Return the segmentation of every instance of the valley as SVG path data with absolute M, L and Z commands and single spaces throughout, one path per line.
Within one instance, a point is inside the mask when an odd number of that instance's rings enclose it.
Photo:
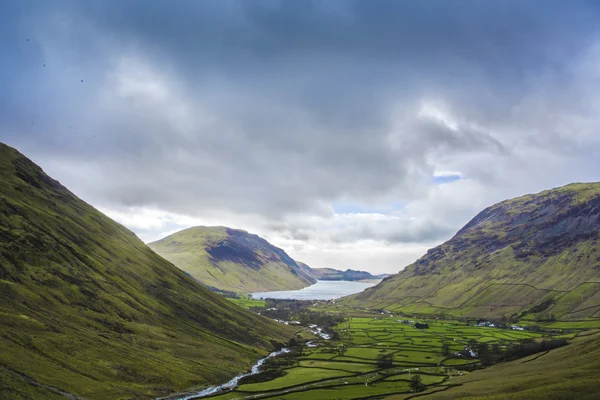
M 0 400 L 600 400 L 600 1 L 501 0 L 161 0 L 1 0 L 0 9 Z
M 594 398 L 600 387 L 595 378 L 600 350 L 599 280 L 598 269 L 600 184 L 574 184 L 502 202 L 485 209 L 448 241 L 435 248 L 404 270 L 359 293 L 331 301 L 319 301 L 309 304 L 271 300 L 252 310 L 278 320 L 297 319 L 299 324 L 310 325 L 310 319 L 298 317 L 299 309 L 306 307 L 317 315 L 322 312 L 344 320 L 330 327 L 332 339 L 296 349 L 295 358 L 264 382 L 242 382 L 235 390 L 215 397 L 219 399 L 352 399 L 375 398 L 406 399 L 415 397 L 432 398 L 503 398 L 544 399 L 557 392 L 556 398 L 570 398 L 569 391 L 576 390 L 579 398 Z M 561 370 L 563 365 L 571 365 L 572 371 Z M 504 394 L 493 397 L 499 390 Z
M 344 320 L 330 327 L 335 334 L 331 340 L 311 339 L 308 346 L 301 346 L 302 340 L 292 347 L 293 358 L 287 358 L 285 362 L 271 364 L 266 375 L 276 378 L 243 382 L 232 391 L 210 397 L 218 400 L 249 399 L 355 399 L 372 398 L 407 399 L 417 396 L 424 398 L 474 398 L 483 393 L 492 394 L 496 388 L 508 386 L 511 379 L 523 382 L 518 390 L 514 390 L 515 398 L 544 398 L 553 390 L 564 390 L 577 386 L 582 398 L 592 397 L 600 385 L 594 378 L 600 352 L 600 331 L 589 331 L 571 326 L 567 328 L 505 326 L 501 327 L 478 326 L 478 320 L 461 320 L 418 319 L 361 309 L 351 309 L 328 302 L 318 302 L 313 305 L 271 301 L 263 307 L 289 309 L 288 317 L 298 317 L 308 311 L 344 316 Z M 578 357 L 583 361 L 576 366 L 577 377 L 558 372 L 565 356 L 567 365 Z M 557 369 L 547 373 L 553 380 L 552 388 L 545 387 L 543 370 L 551 365 Z M 312 325 L 310 319 L 298 318 L 307 328 Z M 589 352 L 585 357 L 577 356 L 582 351 Z
M 453 237 L 399 273 L 376 283 L 330 280 L 317 281 L 328 288 L 328 300 L 320 300 L 310 284 L 316 281 L 309 266 L 299 263 L 257 236 L 227 228 L 212 229 L 196 228 L 181 233 L 193 242 L 211 243 L 205 257 L 230 280 L 233 297 L 227 299 L 208 289 L 209 285 L 159 256 L 128 230 L 84 202 L 11 147 L 0 145 L 0 314 L 0 397 L 13 400 L 31 398 L 70 399 L 196 398 L 201 394 L 218 400 L 278 398 L 284 399 L 445 398 L 493 398 L 495 387 L 515 398 L 544 399 L 552 391 L 562 398 L 577 390 L 578 398 L 591 399 L 600 389 L 596 378 L 600 348 L 599 284 L 597 257 L 599 235 L 597 225 L 600 184 L 578 184 L 502 202 L 483 211 Z M 237 295 L 252 279 L 249 270 L 262 285 L 279 280 L 309 294 L 301 300 L 270 299 L 279 292 L 265 292 L 266 300 Z M 164 241 L 174 255 L 186 247 L 179 235 Z M 178 255 L 201 262 L 195 250 Z M 259 362 L 250 375 L 244 372 L 270 353 L 274 356 Z M 344 273 L 359 278 L 365 274 L 349 270 Z M 347 292 L 333 287 L 359 287 Z

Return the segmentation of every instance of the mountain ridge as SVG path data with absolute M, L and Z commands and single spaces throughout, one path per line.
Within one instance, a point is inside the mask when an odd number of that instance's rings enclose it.
M 478 214 L 446 242 L 430 250 L 421 258 L 396 275 L 385 279 L 379 284 L 345 300 L 350 303 L 365 302 L 371 306 L 406 312 L 429 314 L 445 314 L 451 316 L 578 319 L 579 318 L 600 318 L 600 183 L 576 183 L 503 201 L 488 207 Z
M 331 268 L 311 268 L 313 276 L 317 279 L 324 280 L 353 281 L 382 279 L 390 275 L 388 274 L 384 274 L 374 275 L 366 271 L 347 269 L 344 271 Z

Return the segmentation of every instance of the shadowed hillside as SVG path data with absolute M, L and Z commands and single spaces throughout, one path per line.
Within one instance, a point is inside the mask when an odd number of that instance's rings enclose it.
M 88 399 L 139 399 L 163 395 L 192 386 L 218 382 L 245 369 L 260 356 L 272 349 L 271 340 L 284 341 L 290 334 L 288 328 L 246 311 L 209 291 L 151 250 L 132 233 L 79 199 L 14 149 L 0 143 L 0 398 L 8 399 L 80 397 Z
M 316 282 L 310 274 L 310 268 L 303 264 L 299 265 L 281 249 L 274 246 L 260 237 L 245 231 L 221 227 L 195 227 L 178 232 L 158 241 L 148 244 L 152 249 L 204 284 L 217 289 L 238 292 L 250 292 L 300 289 Z
M 600 183 L 583 184 L 579 183 L 501 202 L 482 211 L 449 241 L 428 251 L 426 255 L 396 275 L 386 279 L 378 285 L 345 300 L 349 304 L 426 314 L 446 314 L 456 316 L 491 317 L 511 316 L 528 319 L 544 319 L 583 320 L 600 318 Z

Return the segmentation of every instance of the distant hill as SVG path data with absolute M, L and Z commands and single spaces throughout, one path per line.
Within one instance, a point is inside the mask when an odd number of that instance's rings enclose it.
M 204 227 L 200 226 L 183 230 L 158 241 L 148 244 L 153 250 L 207 286 L 222 290 L 247 293 L 251 292 L 300 289 L 316 282 L 310 273 L 310 269 L 305 265 L 300 265 L 286 254 L 283 250 L 272 245 L 263 238 L 245 231 L 223 227 Z
M 0 399 L 57 399 L 61 398 L 110 399 L 151 398 L 199 385 L 219 382 L 246 369 L 258 358 L 272 349 L 271 340 L 283 342 L 293 333 L 285 326 L 244 310 L 208 290 L 150 249 L 131 232 L 81 200 L 14 149 L 0 143 Z
M 382 279 L 388 276 L 388 274 L 377 275 L 373 275 L 368 272 L 348 269 L 345 271 L 338 270 L 330 268 L 312 268 L 311 271 L 313 277 L 320 280 L 354 281 L 365 280 L 373 280 Z
M 414 313 L 483 317 L 511 316 L 517 318 L 579 320 L 600 318 L 600 183 L 579 183 L 501 202 L 486 209 L 476 216 L 451 239 L 443 244 L 428 251 L 427 254 L 398 274 L 385 279 L 379 284 L 344 300 L 349 304 L 382 308 Z

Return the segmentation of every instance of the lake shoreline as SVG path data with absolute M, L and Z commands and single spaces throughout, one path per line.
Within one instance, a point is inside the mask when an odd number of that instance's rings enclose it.
M 381 282 L 381 280 L 373 280 L 369 282 L 349 281 L 317 280 L 316 284 L 297 290 L 263 292 L 255 292 L 249 294 L 252 299 L 265 299 L 288 300 L 331 300 L 358 293 Z

